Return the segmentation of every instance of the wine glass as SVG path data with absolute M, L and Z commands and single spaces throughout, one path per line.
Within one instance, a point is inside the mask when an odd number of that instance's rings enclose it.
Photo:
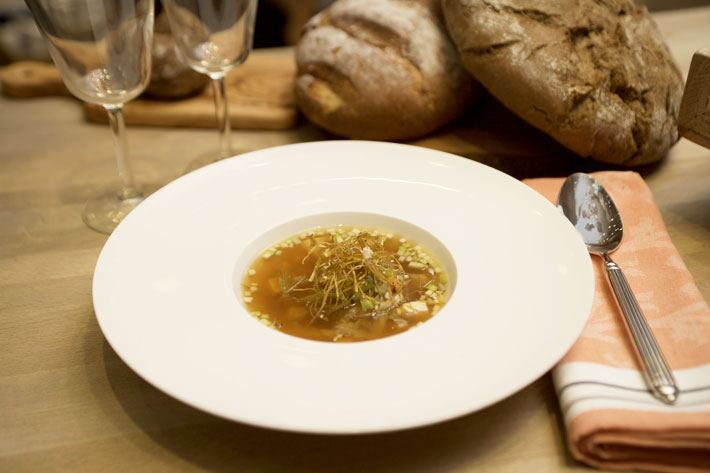
M 154 7 L 153 0 L 25 0 L 47 42 L 50 54 L 62 77 L 64 83 L 71 93 L 81 100 L 101 105 L 106 109 L 113 134 L 115 155 L 121 184 L 120 190 L 90 200 L 86 203 L 82 216 L 85 223 L 91 228 L 103 233 L 110 233 L 131 210 L 143 200 L 143 194 L 136 185 L 128 157 L 122 108 L 124 103 L 138 96 L 148 84 L 151 65 L 150 51 L 152 39 Z
M 230 135 L 230 120 L 225 89 L 225 78 L 229 71 L 243 63 L 251 52 L 256 11 L 257 0 L 162 0 L 163 5 L 167 13 L 171 31 L 180 54 L 190 67 L 196 71 L 209 76 L 212 81 L 216 117 L 219 129 L 220 138 L 218 155 L 195 160 L 188 165 L 188 170 L 231 156 Z

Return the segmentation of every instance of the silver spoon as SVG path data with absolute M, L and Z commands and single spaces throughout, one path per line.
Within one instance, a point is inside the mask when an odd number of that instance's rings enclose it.
M 590 253 L 603 258 L 609 281 L 642 365 L 644 377 L 652 394 L 664 403 L 672 404 L 676 402 L 679 392 L 675 379 L 647 323 L 639 305 L 621 269 L 609 256 L 621 243 L 623 232 L 623 227 L 620 215 L 612 199 L 603 187 L 589 175 L 582 173 L 574 173 L 565 180 L 558 196 L 559 207 L 581 235 Z

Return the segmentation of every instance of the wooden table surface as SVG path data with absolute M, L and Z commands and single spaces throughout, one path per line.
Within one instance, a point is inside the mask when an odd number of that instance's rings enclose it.
M 79 216 L 84 200 L 117 184 L 108 128 L 84 123 L 79 105 L 64 97 L 23 101 L 0 99 L 0 471 L 306 471 L 310 472 L 361 471 L 551 472 L 585 470 L 569 458 L 550 377 L 546 376 L 506 400 L 477 413 L 439 425 L 391 434 L 337 437 L 281 433 L 228 422 L 190 408 L 150 386 L 129 369 L 107 345 L 97 325 L 92 308 L 91 282 L 94 265 L 106 237 L 87 229 Z M 663 163 L 642 170 L 657 199 L 674 241 L 706 297 L 710 298 L 710 151 L 681 139 Z M 492 109 L 506 120 L 481 120 L 482 111 L 471 111 L 473 118 L 419 143 L 439 148 L 472 150 L 467 155 L 489 161 L 514 174 L 556 174 L 590 166 L 553 146 L 545 137 L 514 120 L 493 103 Z M 193 157 L 216 148 L 216 130 L 130 128 L 128 134 L 140 180 L 165 183 L 176 177 Z M 655 16 L 683 70 L 687 71 L 692 52 L 709 43 L 710 8 L 663 12 Z M 328 137 L 307 123 L 288 132 L 235 131 L 233 141 L 239 151 Z M 560 166 L 547 169 L 529 165 L 539 153 L 560 161 Z M 518 132 L 509 134 L 507 119 Z

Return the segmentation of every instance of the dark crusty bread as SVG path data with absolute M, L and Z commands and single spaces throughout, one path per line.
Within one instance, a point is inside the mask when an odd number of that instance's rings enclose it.
M 307 22 L 297 48 L 298 77 L 296 83 L 296 97 L 300 108 L 309 119 L 333 133 L 354 138 L 391 140 L 412 138 L 428 133 L 455 118 L 470 104 L 476 84 L 459 63 L 457 50 L 446 34 L 438 0 L 340 0 Z
M 605 162 L 631 166 L 652 162 L 662 158 L 678 138 L 676 121 L 683 88 L 682 77 L 647 10 L 630 0 L 443 0 L 443 8 L 449 31 L 460 52 L 463 64 L 491 93 L 518 115 L 578 154 Z

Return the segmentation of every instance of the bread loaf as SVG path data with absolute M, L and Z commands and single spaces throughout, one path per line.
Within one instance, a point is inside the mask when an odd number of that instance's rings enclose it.
M 171 34 L 166 14 L 164 13 L 156 17 L 152 47 L 152 64 L 150 81 L 145 92 L 146 96 L 159 99 L 179 99 L 195 95 L 201 92 L 210 80 L 207 76 L 192 70 L 178 55 L 174 39 Z
M 315 123 L 336 134 L 354 138 L 390 140 L 413 138 L 430 132 L 460 115 L 474 97 L 476 85 L 460 64 L 456 50 L 445 32 L 438 0 L 339 0 L 309 21 L 305 27 L 297 47 L 298 76 L 296 82 L 296 99 L 303 113 Z
M 463 64 L 489 91 L 515 113 L 579 155 L 610 163 L 631 166 L 652 162 L 662 158 L 678 138 L 676 123 L 683 86 L 682 77 L 647 10 L 630 0 L 443 0 L 443 7 L 449 31 L 460 52 Z

